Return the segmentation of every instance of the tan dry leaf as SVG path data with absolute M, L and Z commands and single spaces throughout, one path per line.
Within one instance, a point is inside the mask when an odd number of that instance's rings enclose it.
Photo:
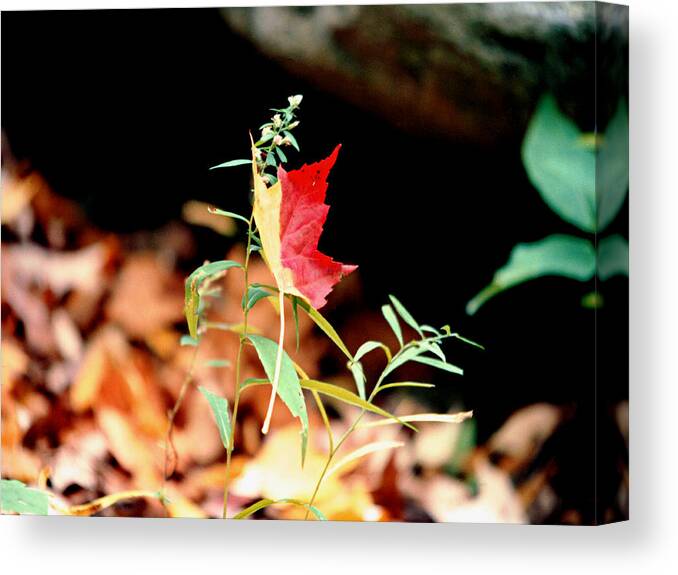
M 152 253 L 141 253 L 130 256 L 125 263 L 114 285 L 112 294 L 106 306 L 106 314 L 110 320 L 119 324 L 131 337 L 143 339 L 183 319 L 183 302 L 182 283 L 169 267 Z

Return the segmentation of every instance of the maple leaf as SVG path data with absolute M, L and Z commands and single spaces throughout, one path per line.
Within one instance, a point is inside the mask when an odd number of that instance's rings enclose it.
M 330 207 L 324 203 L 327 188 L 327 177 L 336 160 L 340 145 L 338 145 L 329 157 L 318 162 L 288 172 L 278 166 L 278 183 L 268 188 L 253 162 L 255 189 L 254 217 L 261 237 L 265 258 L 281 291 L 302 297 L 317 309 L 325 305 L 327 296 L 335 284 L 358 267 L 343 264 L 318 251 L 318 244 Z
M 264 258 L 274 277 L 279 291 L 280 323 L 280 333 L 270 401 L 262 432 L 267 434 L 280 378 L 285 325 L 284 294 L 293 294 L 304 299 L 317 309 L 326 304 L 326 297 L 341 278 L 355 270 L 357 266 L 341 264 L 318 250 L 318 244 L 330 207 L 324 203 L 327 188 L 327 177 L 336 160 L 340 145 L 336 147 L 328 158 L 289 172 L 278 166 L 278 182 L 269 188 L 257 169 L 256 155 L 257 149 L 252 145 L 252 161 L 254 185 L 254 202 L 253 215 L 260 234 Z

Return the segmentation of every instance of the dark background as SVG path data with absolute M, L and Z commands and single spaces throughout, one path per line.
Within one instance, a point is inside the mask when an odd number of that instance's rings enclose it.
M 470 318 L 464 312 L 465 303 L 489 282 L 517 242 L 535 241 L 553 232 L 579 234 L 549 209 L 527 179 L 519 154 L 524 125 L 515 130 L 518 136 L 483 146 L 460 140 L 413 136 L 294 77 L 229 31 L 217 10 L 183 10 L 2 13 L 2 128 L 16 157 L 28 160 L 61 195 L 78 199 L 95 225 L 118 233 L 155 228 L 180 217 L 181 204 L 190 199 L 202 199 L 234 211 L 247 212 L 247 169 L 208 171 L 210 166 L 248 153 L 248 133 L 268 119 L 267 108 L 285 106 L 288 94 L 304 94 L 297 134 L 303 153 L 289 154 L 291 167 L 325 157 L 339 141 L 344 145 L 331 177 L 328 199 L 332 209 L 320 248 L 340 261 L 359 264 L 365 303 L 376 310 L 394 292 L 418 319 L 433 324 L 450 323 L 453 329 L 485 345 L 484 353 L 456 344 L 447 345 L 451 359 L 465 368 L 467 374 L 434 398 L 442 410 L 459 397 L 475 412 L 479 442 L 485 441 L 518 407 L 545 400 L 563 406 L 573 415 L 544 449 L 543 457 L 558 460 L 560 472 L 553 482 L 562 499 L 561 509 L 579 508 L 586 524 L 594 521 L 595 479 L 612 481 L 623 442 L 609 415 L 612 404 L 628 396 L 628 281 L 617 277 L 601 287 L 606 306 L 595 312 L 580 305 L 581 298 L 595 287 L 564 279 L 546 278 L 520 286 L 493 299 Z M 212 233 L 200 235 L 199 258 L 221 258 L 229 245 Z M 628 234 L 627 207 L 609 231 Z M 335 319 L 352 312 L 350 303 L 335 312 Z M 594 431 L 599 435 L 599 451 L 594 453 Z M 599 510 L 610 506 L 600 494 Z M 598 354 L 598 384 L 596 388 L 596 349 Z

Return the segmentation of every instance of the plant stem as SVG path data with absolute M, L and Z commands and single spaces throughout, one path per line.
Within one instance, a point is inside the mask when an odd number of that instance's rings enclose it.
M 249 263 L 250 259 L 253 216 L 253 211 L 248 221 L 248 229 L 245 262 L 244 261 L 245 308 L 243 311 L 243 327 L 240 336 L 235 369 L 235 388 L 232 421 L 231 425 L 232 427 L 231 437 L 227 451 L 227 458 L 224 485 L 223 507 L 222 518 L 227 520 L 230 476 L 232 454 L 234 447 L 234 439 L 236 431 L 237 418 L 240 398 L 240 384 L 242 356 L 245 343 L 247 339 L 249 308 L 248 294 L 249 290 Z
M 161 493 L 164 500 L 167 478 L 173 474 L 175 465 L 172 469 L 172 473 L 169 472 L 169 450 L 172 449 L 176 461 L 176 451 L 172 442 L 172 435 L 176 416 L 182 405 L 184 398 L 193 379 L 193 374 L 199 347 L 199 343 L 194 347 L 189 366 L 181 386 L 179 394 L 172 409 L 169 413 L 168 422 L 168 427 L 165 438 L 164 447 L 164 456 L 163 479 Z
M 284 292 L 281 288 L 279 292 L 280 324 L 279 340 L 272 386 L 272 391 L 266 416 L 262 429 L 262 433 L 265 434 L 268 432 L 279 383 L 282 360 L 285 329 L 285 312 L 284 308 L 285 296 Z

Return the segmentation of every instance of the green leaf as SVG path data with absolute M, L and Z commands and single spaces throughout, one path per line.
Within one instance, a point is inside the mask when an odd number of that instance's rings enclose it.
M 305 300 L 298 298 L 298 304 L 308 315 L 314 322 L 333 342 L 346 356 L 349 360 L 353 361 L 353 357 L 346 346 L 330 323 L 314 308 Z
M 186 280 L 185 285 L 185 297 L 184 310 L 188 325 L 190 336 L 195 339 L 197 336 L 197 331 L 199 315 L 200 298 L 199 289 L 203 281 L 212 275 L 229 269 L 235 267 L 242 268 L 241 264 L 237 262 L 229 260 L 223 260 L 205 264 L 196 269 Z
M 277 393 L 292 414 L 300 420 L 301 428 L 301 438 L 302 466 L 305 459 L 309 427 L 308 416 L 299 378 L 292 361 L 283 349 L 281 367 Z M 275 366 L 278 349 L 277 343 L 262 336 L 249 335 L 248 337 L 254 346 L 268 378 L 273 381 L 275 373 Z
M 300 151 L 300 149 L 296 139 L 292 134 L 292 133 L 288 131 L 284 131 L 283 133 L 285 137 L 289 139 L 291 145 L 298 151 Z
M 596 261 L 594 247 L 588 240 L 565 235 L 552 235 L 537 242 L 517 245 L 513 248 L 508 263 L 495 273 L 492 283 L 475 296 L 467 305 L 466 310 L 469 315 L 473 314 L 489 299 L 500 292 L 518 284 L 543 276 L 561 276 L 582 281 L 589 281 L 595 273 Z
M 422 340 L 418 345 L 423 348 L 427 351 L 432 353 L 438 357 L 441 361 L 445 362 L 446 358 L 443 351 L 437 343 L 427 340 Z
M 17 480 L 0 479 L 0 512 L 40 515 L 48 515 L 48 495 L 46 492 L 27 487 L 25 484 Z
M 313 390 L 336 399 L 379 415 L 383 417 L 392 419 L 416 431 L 416 428 L 404 422 L 399 418 L 369 402 L 361 398 L 357 395 L 339 386 L 315 380 L 307 379 L 301 380 L 301 386 L 305 389 Z
M 413 360 L 417 356 L 424 352 L 425 350 L 421 348 L 412 346 L 414 347 L 405 348 L 402 352 L 395 356 L 391 362 L 386 367 L 382 373 L 382 379 L 384 379 L 388 374 L 409 361 Z
M 629 275 L 629 248 L 627 240 L 620 235 L 612 235 L 603 239 L 598 243 L 597 274 L 602 282 L 616 275 Z
M 386 345 L 381 342 L 375 341 L 367 341 L 360 346 L 356 352 L 354 359 L 356 361 L 360 360 L 361 358 L 377 348 L 381 348 L 384 352 L 389 362 L 391 359 L 391 354 L 390 350 Z
M 214 416 L 224 448 L 228 450 L 230 445 L 232 431 L 230 421 L 228 402 L 226 398 L 214 394 L 204 387 L 200 386 L 198 389 L 208 401 Z
M 268 152 L 266 156 L 266 165 L 273 167 L 277 166 L 275 155 L 273 152 Z
M 303 507 L 310 510 L 319 521 L 327 521 L 326 516 L 316 507 L 296 499 L 287 498 L 277 500 L 267 499 L 263 499 L 251 505 L 234 516 L 233 518 L 238 520 L 245 519 L 260 510 L 266 507 L 277 504 L 291 504 Z
M 430 358 L 425 356 L 419 356 L 412 358 L 412 362 L 413 361 L 434 367 L 441 370 L 460 375 L 464 373 L 462 369 L 458 367 L 443 361 L 434 358 Z
M 625 102 L 622 98 L 619 103 L 615 114 L 607 126 L 598 155 L 596 181 L 598 198 L 598 231 L 605 229 L 614 219 L 623 205 L 628 191 L 629 175 L 629 141 L 628 114 Z
M 180 345 L 183 346 L 190 346 L 194 347 L 198 345 L 199 344 L 199 340 L 190 336 L 191 335 L 182 335 L 180 339 Z
M 288 161 L 286 156 L 280 147 L 276 147 L 275 150 L 279 157 L 281 162 L 284 163 L 285 163 Z
M 292 298 L 292 306 L 293 316 L 295 324 L 295 333 L 296 351 L 299 352 L 300 341 L 299 322 L 298 307 L 298 303 L 299 299 L 294 295 Z
M 553 95 L 546 95 L 541 100 L 529 124 L 522 148 L 522 157 L 528 176 L 545 201 L 561 218 L 587 232 L 594 232 L 596 228 L 596 151 L 582 145 L 581 139 L 582 135 L 576 124 L 560 111 Z
M 349 362 L 349 367 L 353 375 L 360 398 L 364 400 L 366 398 L 366 394 L 365 389 L 366 379 L 362 365 L 358 360 L 353 362 Z
M 261 385 L 270 385 L 271 382 L 266 378 L 247 378 L 241 383 L 240 388 L 241 391 L 249 387 Z
M 409 422 L 426 422 L 449 423 L 461 423 L 467 420 L 473 416 L 473 412 L 470 411 L 451 414 L 424 413 L 411 415 L 401 416 L 401 420 Z M 365 428 L 370 428 L 393 424 L 394 422 L 390 420 L 379 420 L 360 424 L 358 427 Z
M 257 302 L 262 299 L 271 295 L 272 295 L 269 291 L 263 288 L 259 287 L 254 287 L 250 286 L 246 292 L 247 296 L 247 302 L 245 302 L 245 296 L 243 296 L 242 304 L 243 310 L 248 310 L 252 309 Z
M 398 299 L 394 295 L 389 295 L 389 297 L 393 306 L 405 323 L 414 329 L 419 335 L 423 337 L 422 329 L 413 317 Z
M 217 165 L 213 166 L 209 168 L 210 170 L 214 169 L 225 168 L 233 167 L 247 164 L 251 165 L 251 160 L 247 159 L 237 159 L 233 160 Z
M 249 220 L 243 216 L 233 212 L 226 211 L 216 208 L 212 207 L 208 207 L 208 213 L 240 220 L 244 222 L 249 225 Z
M 381 385 L 379 389 L 380 391 L 385 389 L 394 388 L 410 387 L 417 388 L 434 388 L 436 385 L 428 383 L 410 382 L 395 382 L 390 384 Z
M 402 332 L 398 321 L 393 309 L 390 305 L 386 304 L 387 305 L 382 306 L 381 310 L 384 317 L 388 323 L 396 337 L 401 347 L 403 346 L 403 341 Z

